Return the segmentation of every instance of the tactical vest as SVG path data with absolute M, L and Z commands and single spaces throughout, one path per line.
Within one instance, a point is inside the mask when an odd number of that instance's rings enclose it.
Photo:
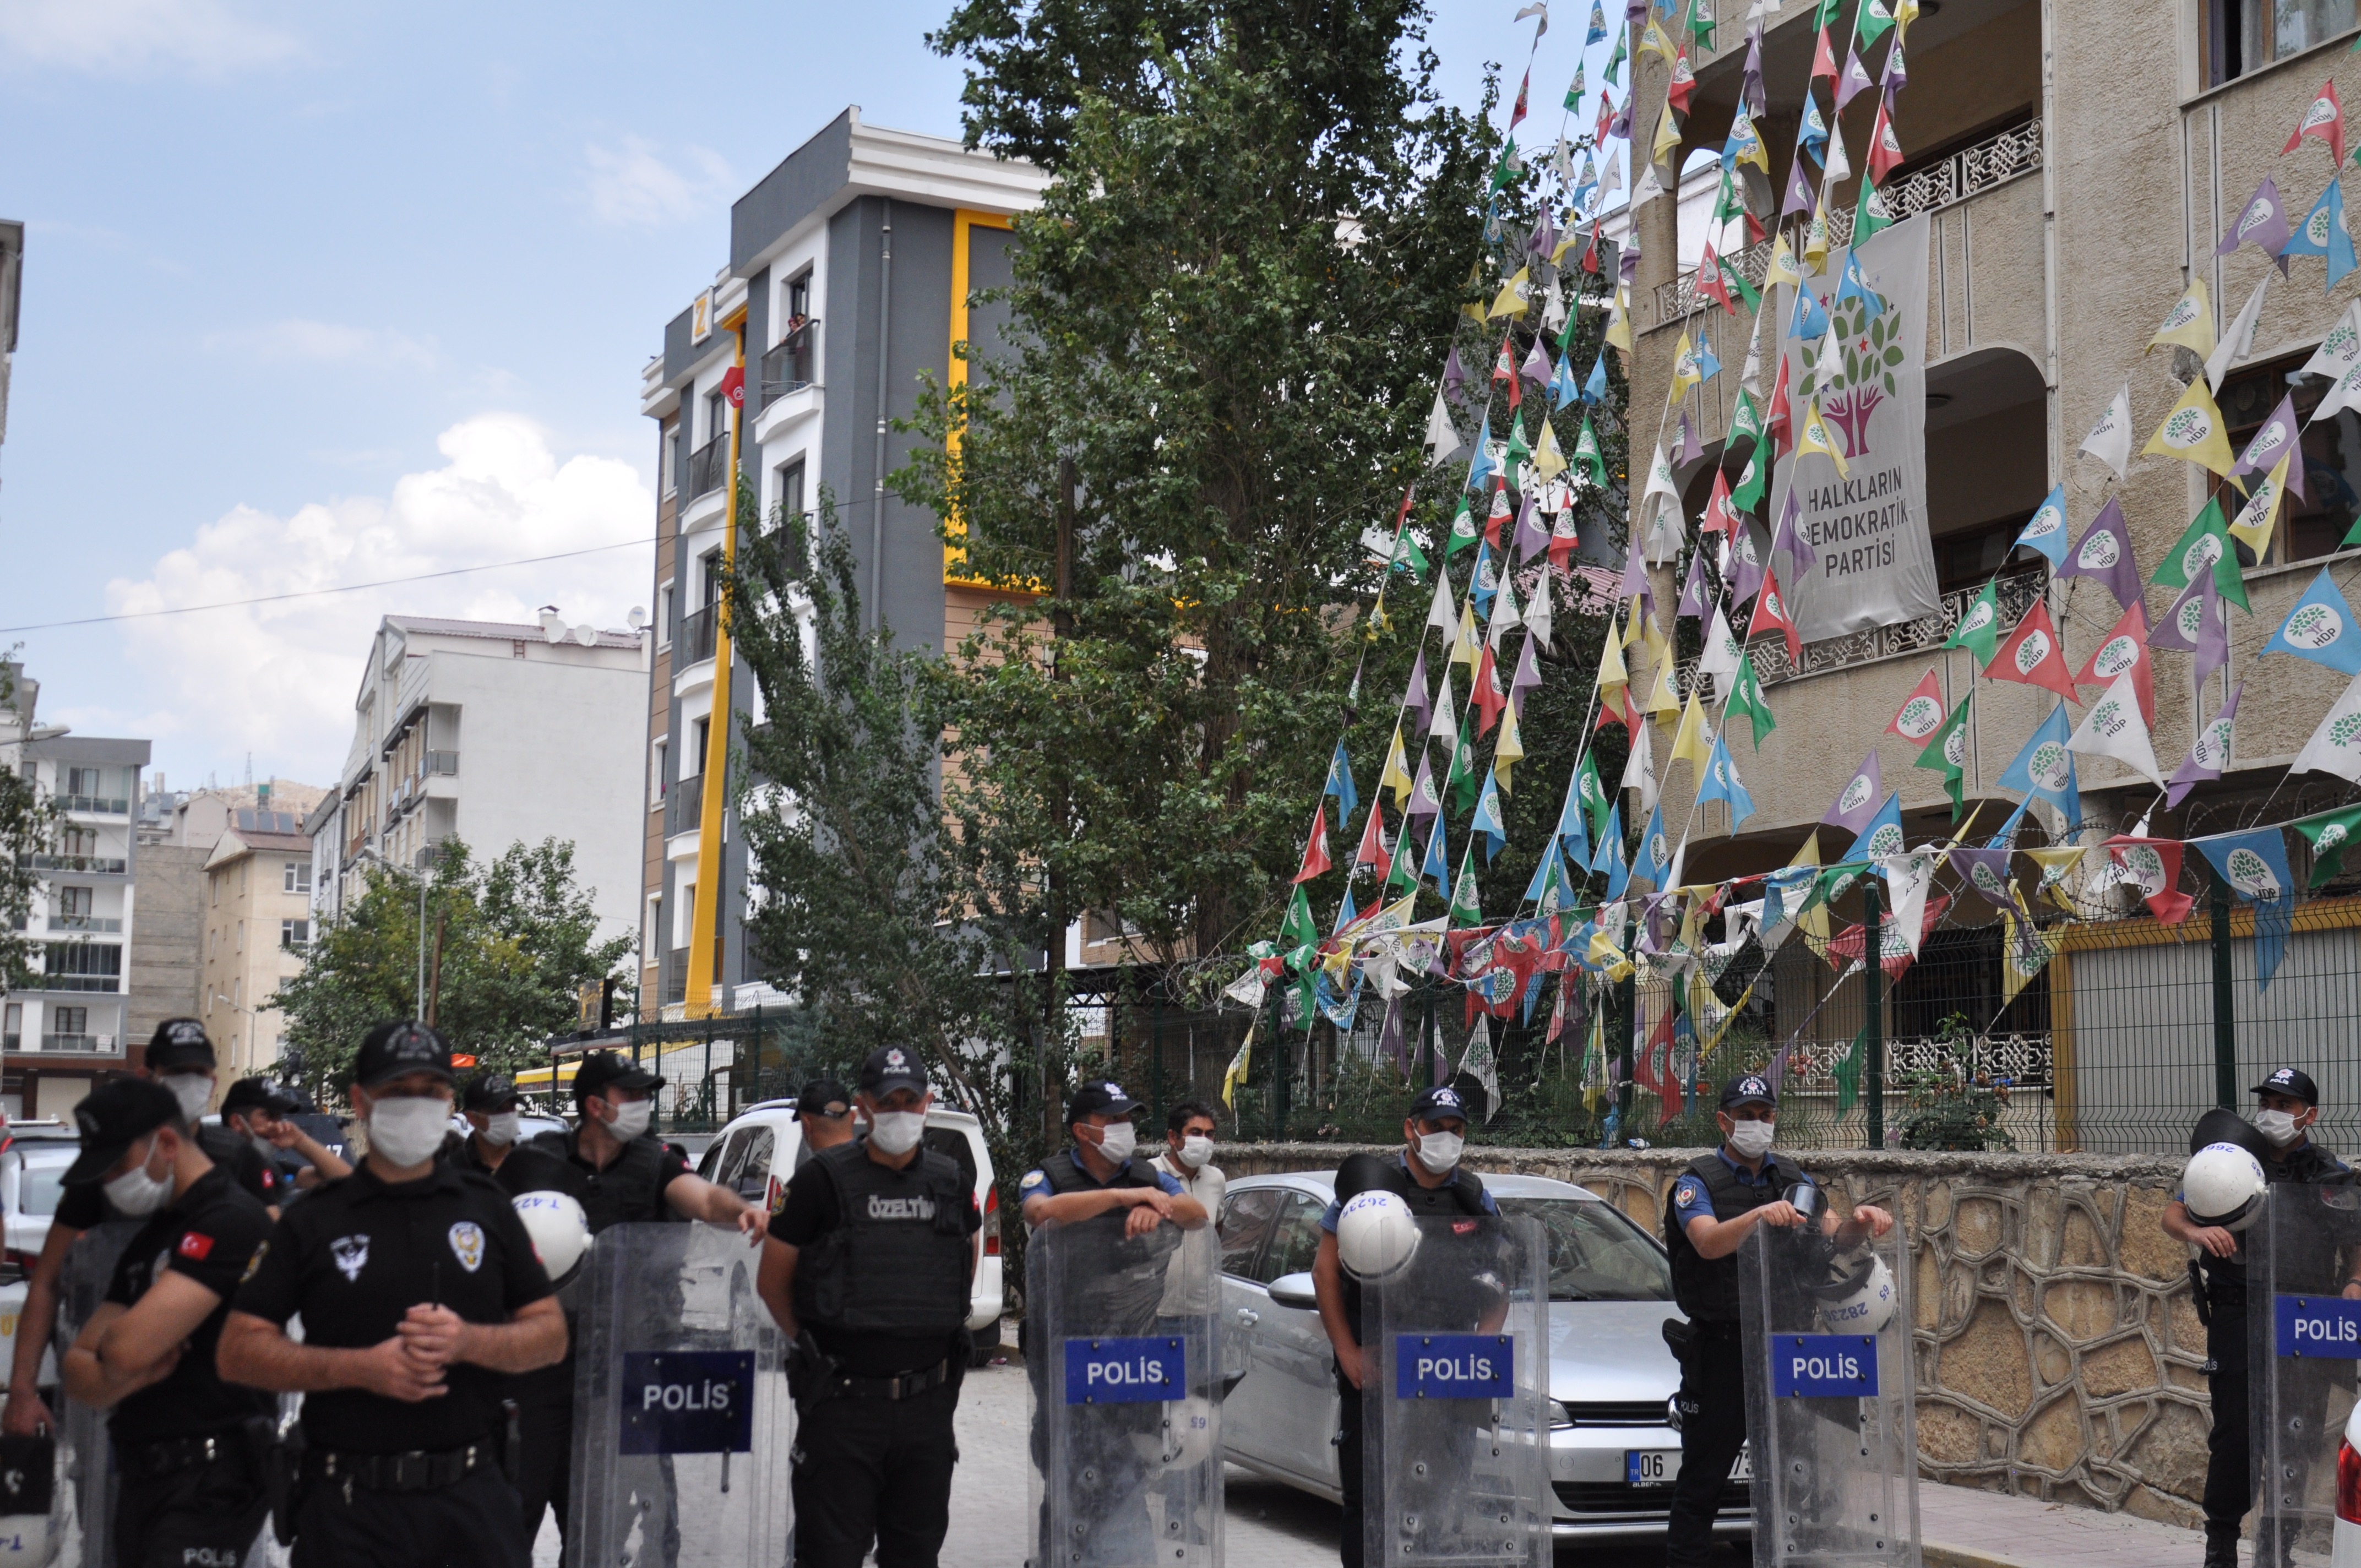
M 2312 1245 L 2301 1247 L 2301 1255 L 2280 1259 L 2283 1284 L 2312 1278 L 2321 1291 L 2342 1288 L 2334 1268 L 2337 1245 L 2352 1244 L 2351 1226 L 2323 1210 L 2319 1224 L 2279 1233 L 2291 1240 L 2308 1236 Z M 2281 1157 L 2264 1157 L 2261 1162 L 2268 1184 L 2344 1185 L 2352 1182 L 2355 1173 L 2316 1141 L 2308 1140 Z M 2241 1233 L 2237 1255 L 2224 1259 L 2201 1250 L 2197 1262 L 2207 1278 L 2209 1303 L 2215 1308 L 2240 1308 L 2244 1304 L 2248 1271 L 2247 1237 Z
M 871 1159 L 865 1145 L 856 1142 L 823 1150 L 812 1162 L 823 1166 L 838 1194 L 839 1223 L 800 1252 L 794 1287 L 797 1318 L 805 1323 L 839 1332 L 919 1336 L 950 1332 L 965 1325 L 970 1307 L 970 1245 L 964 1222 L 972 1193 L 953 1159 L 928 1149 L 900 1170 Z
M 1339 1168 L 1334 1189 L 1341 1202 L 1371 1190 L 1392 1192 L 1402 1199 L 1413 1215 L 1420 1218 L 1483 1216 L 1484 1186 L 1479 1176 L 1463 1164 L 1455 1168 L 1451 1179 L 1434 1188 L 1424 1187 L 1399 1160 L 1370 1156 L 1354 1156 Z M 1358 1278 L 1340 1269 L 1345 1310 L 1357 1344 L 1360 1341 L 1363 1312 L 1362 1288 Z
M 1726 1221 L 1783 1199 L 1788 1187 L 1803 1178 L 1773 1154 L 1765 1157 L 1762 1184 L 1749 1184 L 1717 1153 L 1710 1153 L 1692 1162 L 1666 1197 L 1662 1228 L 1670 1258 L 1676 1304 L 1691 1321 L 1736 1322 L 1740 1315 L 1737 1254 L 1708 1260 L 1698 1255 L 1675 1209 L 1675 1199 L 1682 1183 L 1694 1179 L 1704 1186 L 1717 1221 Z
M 1181 1245 L 1180 1232 L 1172 1224 L 1160 1224 L 1138 1237 L 1127 1235 L 1128 1209 L 1115 1209 L 1067 1228 L 1065 1266 L 1068 1272 L 1066 1308 L 1093 1323 L 1123 1325 L 1126 1332 L 1149 1333 L 1163 1293 L 1168 1262 Z M 1089 1176 L 1071 1146 L 1044 1161 L 1039 1168 L 1053 1195 L 1124 1189 L 1162 1189 L 1159 1175 L 1144 1157 L 1131 1157 L 1103 1183 Z
M 577 1160 L 580 1130 L 542 1134 L 522 1146 L 572 1164 L 584 1179 L 584 1189 L 575 1193 L 584 1208 L 589 1232 L 595 1235 L 620 1223 L 670 1223 L 681 1220 L 664 1199 L 658 1179 L 662 1173 L 665 1150 L 651 1135 L 625 1142 L 613 1162 L 595 1173 Z
M 1128 1158 L 1105 1182 L 1097 1182 L 1087 1174 L 1071 1147 L 1045 1160 L 1039 1168 L 1055 1196 L 1073 1192 L 1130 1188 L 1161 1188 L 1157 1172 L 1137 1157 Z

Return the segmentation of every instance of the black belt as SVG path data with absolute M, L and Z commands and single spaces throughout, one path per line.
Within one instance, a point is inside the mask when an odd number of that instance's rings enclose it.
M 335 1482 L 346 1482 L 371 1491 L 403 1492 L 435 1490 L 453 1486 L 478 1469 L 497 1469 L 499 1454 L 494 1442 L 488 1440 L 449 1451 L 364 1454 L 313 1450 L 304 1455 L 306 1475 Z
M 119 1453 L 118 1461 L 124 1473 L 136 1479 L 150 1479 L 250 1452 L 243 1432 L 228 1431 L 203 1436 L 134 1446 Z
M 952 1373 L 951 1362 L 947 1358 L 927 1369 L 891 1376 L 862 1377 L 840 1375 L 830 1378 L 823 1387 L 822 1398 L 849 1397 L 901 1400 L 945 1385 Z
M 1716 1341 L 1738 1339 L 1741 1337 L 1742 1324 L 1734 1321 L 1705 1320 L 1691 1319 L 1689 1326 L 1695 1338 Z

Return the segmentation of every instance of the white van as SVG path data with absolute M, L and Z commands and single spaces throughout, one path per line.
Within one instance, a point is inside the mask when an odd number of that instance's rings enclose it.
M 968 1323 L 974 1365 L 985 1365 L 999 1351 L 1003 1289 L 997 1193 L 991 1159 L 977 1118 L 969 1113 L 939 1106 L 928 1112 L 923 1146 L 951 1158 L 972 1181 L 982 1221 Z M 792 1097 L 757 1103 L 733 1118 L 705 1151 L 697 1174 L 776 1214 L 796 1167 L 802 1136 Z

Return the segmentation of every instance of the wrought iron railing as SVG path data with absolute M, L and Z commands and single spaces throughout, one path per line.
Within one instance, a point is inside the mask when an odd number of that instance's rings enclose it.
M 1894 221 L 1956 203 L 2037 170 L 2041 166 L 2042 122 L 2036 118 L 1984 139 L 1897 181 L 1883 193 Z M 1694 269 L 1656 289 L 1659 323 L 1692 314 L 1716 302 L 1698 294 Z M 1750 282 L 1759 286 L 1766 274 L 1774 242 L 1767 240 L 1750 247 L 1732 259 Z M 1828 213 L 1831 246 L 1850 244 L 1852 210 L 1840 207 Z
M 818 317 L 805 322 L 761 356 L 760 407 L 766 407 L 774 400 L 814 384 L 817 378 Z
M 1749 644 L 1759 677 L 1767 684 L 1941 646 L 1983 590 L 1981 584 L 1945 592 L 1938 613 L 1888 626 L 1868 628 L 1841 637 L 1803 644 L 1801 661 L 1791 660 L 1783 635 L 1773 631 Z M 1996 599 L 1996 625 L 2010 627 L 2041 597 L 2049 580 L 2047 565 L 2037 564 L 2000 576 Z M 1685 700 L 1696 679 L 1697 658 L 1689 658 L 1675 665 L 1675 685 Z
M 692 499 L 722 488 L 727 479 L 730 454 L 730 440 L 726 432 L 698 448 L 690 456 L 688 494 Z

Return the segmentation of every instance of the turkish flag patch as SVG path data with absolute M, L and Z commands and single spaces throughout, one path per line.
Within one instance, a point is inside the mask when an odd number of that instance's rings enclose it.
M 214 1245 L 214 1238 L 200 1233 L 189 1232 L 183 1234 L 178 1245 L 177 1251 L 181 1256 L 199 1261 L 207 1258 Z

